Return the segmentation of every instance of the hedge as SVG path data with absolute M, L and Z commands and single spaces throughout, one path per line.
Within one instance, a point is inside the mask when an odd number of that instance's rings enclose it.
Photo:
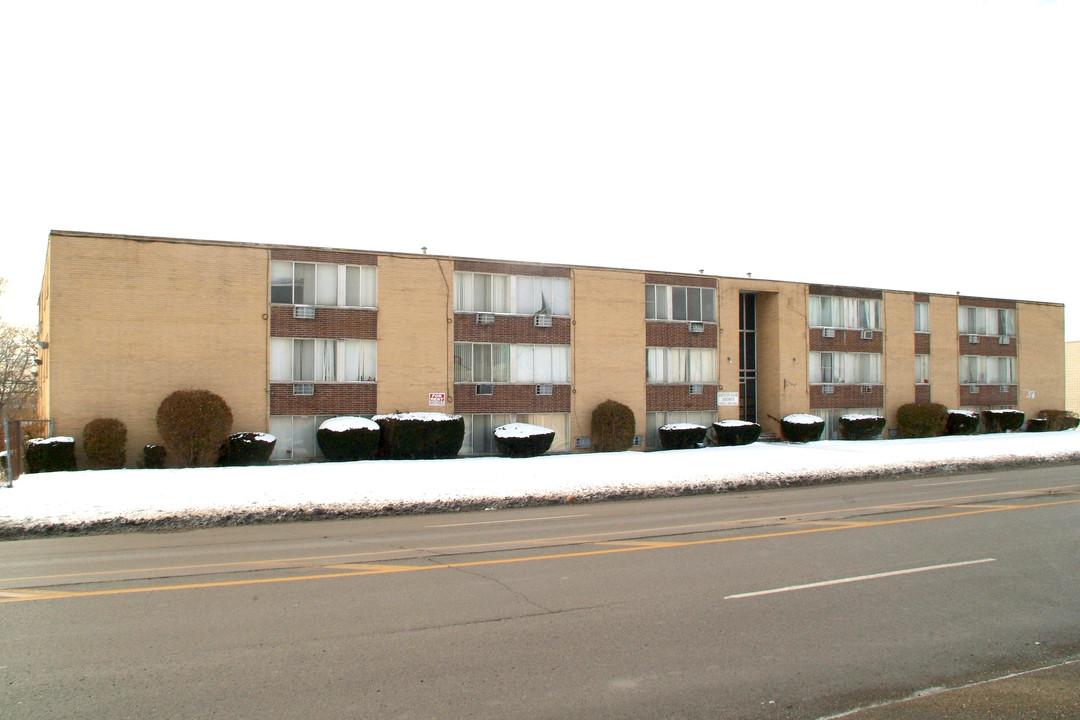
M 687 423 L 678 423 L 661 426 L 658 430 L 659 442 L 663 450 L 695 448 L 704 441 L 707 430 L 705 426 Z
M 784 440 L 789 442 L 802 443 L 816 441 L 820 439 L 825 426 L 825 421 L 820 417 L 808 414 L 793 414 L 784 417 L 781 421 L 781 434 Z
M 761 432 L 761 426 L 757 423 L 739 420 L 725 420 L 712 423 L 706 434 L 705 443 L 710 446 L 739 446 L 752 444 L 759 439 Z

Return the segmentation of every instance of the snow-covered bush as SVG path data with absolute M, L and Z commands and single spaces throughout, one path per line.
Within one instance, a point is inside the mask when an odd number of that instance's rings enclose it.
M 1048 430 L 1049 426 L 1048 419 L 1044 417 L 1028 418 L 1024 430 L 1027 432 L 1044 432 Z
M 948 420 L 948 408 L 940 403 L 909 403 L 900 406 L 897 413 L 898 421 L 898 434 L 900 438 L 914 438 L 937 437 L 945 434 Z
M 265 433 L 257 432 L 240 432 L 228 436 L 220 446 L 217 464 L 221 466 L 240 466 L 267 465 L 276 443 L 276 437 Z
M 326 459 L 332 461 L 354 461 L 373 458 L 378 451 L 380 434 L 380 426 L 375 421 L 361 417 L 349 416 L 330 418 L 323 422 L 318 429 L 316 435 L 319 446 Z
M 662 449 L 666 450 L 695 448 L 704 441 L 707 430 L 705 426 L 689 423 L 675 423 L 662 426 L 658 429 L 659 441 Z
M 165 467 L 165 463 L 167 452 L 165 446 L 154 444 L 146 444 L 143 449 L 143 464 L 146 469 L 161 469 Z
M 77 469 L 74 449 L 75 439 L 70 437 L 61 436 L 49 438 L 33 438 L 27 441 L 25 454 L 26 472 L 31 473 L 37 473 L 61 471 L 73 471 Z
M 391 459 L 420 459 L 453 458 L 458 454 L 464 440 L 465 428 L 464 418 L 459 415 L 420 412 L 383 415 L 372 418 L 380 426 L 379 455 Z
M 986 433 L 1009 432 L 1018 430 L 1023 426 L 1024 422 L 1025 414 L 1021 411 L 1013 409 L 1001 409 L 997 410 L 984 410 L 982 414 Z
M 711 446 L 739 446 L 752 444 L 757 441 L 761 433 L 761 426 L 757 423 L 740 420 L 725 420 L 712 423 L 705 438 L 705 444 Z
M 781 434 L 783 439 L 789 442 L 802 443 L 816 441 L 820 439 L 825 426 L 825 421 L 820 417 L 808 414 L 791 414 L 781 419 Z
M 946 429 L 946 434 L 951 435 L 969 435 L 974 434 L 978 431 L 979 425 L 979 417 L 978 413 L 971 411 L 953 410 L 949 410 L 948 415 Z
M 866 440 L 879 439 L 886 425 L 886 420 L 883 416 L 855 414 L 844 414 L 839 421 L 839 437 L 844 440 Z
M 1075 412 L 1066 410 L 1041 410 L 1037 416 L 1047 418 L 1047 430 L 1054 431 L 1076 429 L 1080 423 L 1080 419 Z
M 158 429 L 164 443 L 181 467 L 189 467 L 214 464 L 218 449 L 230 432 L 233 420 L 231 410 L 223 398 L 207 390 L 179 390 L 172 393 L 163 400 L 158 409 L 156 419 Z
M 126 453 L 127 431 L 125 424 L 117 418 L 97 418 L 86 424 L 83 430 L 83 441 L 84 449 L 91 467 L 97 469 L 110 469 L 123 468 L 126 462 Z
M 497 427 L 494 432 L 495 443 L 500 454 L 511 457 L 532 457 L 542 455 L 550 449 L 555 436 L 555 430 L 525 423 L 511 423 Z
M 593 411 L 591 421 L 591 433 L 592 449 L 597 452 L 624 451 L 632 448 L 635 430 L 635 417 L 632 409 L 626 405 L 609 399 L 597 406 Z

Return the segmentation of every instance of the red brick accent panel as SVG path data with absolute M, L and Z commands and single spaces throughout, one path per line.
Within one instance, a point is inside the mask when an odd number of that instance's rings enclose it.
M 840 352 L 852 352 L 883 353 L 883 332 L 874 330 L 872 339 L 862 339 L 861 335 L 862 331 L 853 329 L 836 329 L 834 338 L 826 338 L 822 336 L 821 328 L 809 328 L 809 342 L 811 351 Z
M 992 357 L 1017 357 L 1016 337 L 1010 337 L 1007 345 L 1001 345 L 997 336 L 978 336 L 979 343 L 971 343 L 968 335 L 960 335 L 959 340 L 959 355 L 985 356 Z
M 271 309 L 271 337 L 377 339 L 378 310 L 317 306 L 314 319 L 295 319 L 293 313 L 294 305 L 273 305 Z
M 1016 302 L 1011 300 L 970 297 L 962 297 L 957 298 L 959 306 L 966 306 L 1005 309 L 1016 309 Z
M 552 317 L 552 327 L 534 327 L 533 315 L 495 315 L 494 324 L 485 325 L 477 324 L 476 319 L 477 313 L 459 313 L 454 314 L 454 341 L 459 342 L 467 342 L 569 345 L 571 336 L 571 318 L 561 317 Z
M 456 383 L 454 387 L 454 413 L 568 413 L 571 409 L 571 386 L 567 384 L 554 384 L 552 395 L 548 396 L 536 395 L 536 384 L 494 384 L 492 395 L 477 395 L 475 391 L 476 384 Z
M 873 289 L 841 286 L 814 284 L 810 284 L 809 289 L 809 295 L 830 296 L 852 298 L 875 299 L 883 299 L 883 291 Z
M 871 392 L 863 393 L 861 385 L 836 384 L 832 394 L 826 394 L 822 392 L 823 385 L 810 385 L 810 407 L 826 409 L 856 407 L 883 407 L 883 385 L 870 385 Z
M 330 263 L 350 265 L 377 265 L 377 255 L 357 251 L 331 250 L 311 248 L 271 248 L 271 259 L 287 261 Z
M 928 384 L 915 385 L 915 402 L 922 403 L 927 403 L 931 402 L 931 386 Z
M 684 275 L 652 273 L 646 273 L 645 278 L 646 284 L 658 284 L 674 286 L 711 288 L 717 288 L 717 282 L 716 278 L 700 275 Z
M 914 339 L 914 350 L 915 354 L 929 354 L 931 346 L 931 337 L 929 333 L 916 333 Z
M 648 347 L 680 347 L 703 348 L 717 348 L 717 325 L 713 323 L 702 323 L 705 331 L 701 333 L 693 333 L 689 331 L 689 323 L 685 321 L 667 321 L 647 320 L 646 325 L 646 343 Z
M 930 293 L 914 293 L 913 302 L 919 302 L 926 303 L 930 302 Z
M 377 385 L 373 383 L 325 383 L 315 384 L 315 394 L 311 396 L 294 396 L 292 383 L 271 383 L 270 388 L 270 415 L 314 415 L 318 414 L 339 415 L 370 415 L 376 413 L 377 403 Z
M 677 384 L 648 384 L 646 388 L 646 411 L 715 411 L 717 407 L 717 384 L 704 384 L 702 394 L 691 395 L 689 385 Z
M 978 385 L 979 392 L 975 394 L 971 393 L 968 385 L 962 385 L 959 389 L 960 404 L 965 407 L 972 406 L 1013 406 L 1017 405 L 1018 389 L 1016 385 L 1006 385 L 1003 392 L 1000 385 Z
M 454 260 L 454 271 L 545 277 L 571 277 L 571 271 L 569 267 L 538 264 L 499 262 L 487 262 L 475 260 Z

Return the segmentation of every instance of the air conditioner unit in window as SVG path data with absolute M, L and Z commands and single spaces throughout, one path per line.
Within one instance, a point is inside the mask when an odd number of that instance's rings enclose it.
M 972 394 L 978 394 L 979 392 L 979 387 L 976 385 L 973 385 L 969 386 L 969 393 Z
M 539 396 L 551 396 L 553 393 L 553 386 L 550 384 L 536 384 L 535 394 Z
M 703 333 L 705 327 L 703 322 L 689 322 L 688 325 L 688 329 L 690 333 Z
M 549 315 L 534 315 L 534 327 L 552 327 L 552 317 Z
M 490 325 L 495 323 L 495 317 L 493 313 L 478 313 L 476 316 L 476 324 L 481 325 Z
M 860 385 L 860 393 L 865 394 L 873 394 L 873 385 Z
M 493 395 L 493 384 L 477 384 L 475 387 L 475 395 Z
M 822 328 L 821 332 L 822 338 L 835 338 L 835 328 Z
M 1009 392 L 1011 386 L 1007 385 L 999 385 L 999 392 L 1005 393 Z
M 313 396 L 315 387 L 314 383 L 293 383 L 293 396 Z
M 299 319 L 315 319 L 316 310 L 314 306 L 308 305 L 296 305 L 294 308 L 294 318 Z
M 580 450 L 591 449 L 591 438 L 587 437 L 576 437 L 575 440 L 575 449 Z
M 980 336 L 973 334 L 968 336 L 968 342 L 971 344 L 978 344 L 980 341 Z
M 999 336 L 998 340 L 999 344 L 1004 345 L 1009 345 L 1010 343 L 1010 337 L 1008 336 Z
M 873 340 L 873 330 L 862 330 L 860 336 L 862 340 Z
M 703 394 L 704 389 L 704 385 L 700 384 L 693 384 L 689 386 L 689 395 L 699 395 Z
M 821 385 L 822 394 L 834 394 L 834 385 L 831 384 Z

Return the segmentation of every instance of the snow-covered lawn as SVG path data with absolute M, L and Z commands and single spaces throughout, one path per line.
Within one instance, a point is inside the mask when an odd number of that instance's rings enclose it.
M 1059 432 L 998 434 L 913 440 L 827 441 L 804 444 L 772 443 L 647 453 L 633 452 L 560 455 L 518 459 L 491 457 L 420 461 L 371 461 L 233 468 L 89 471 L 24 475 L 10 488 L 0 488 L 0 535 L 11 537 L 26 532 L 144 526 L 174 527 L 295 517 L 399 513 L 636 496 L 657 496 L 798 483 L 822 482 L 1030 462 L 1080 462 L 1080 430 Z

